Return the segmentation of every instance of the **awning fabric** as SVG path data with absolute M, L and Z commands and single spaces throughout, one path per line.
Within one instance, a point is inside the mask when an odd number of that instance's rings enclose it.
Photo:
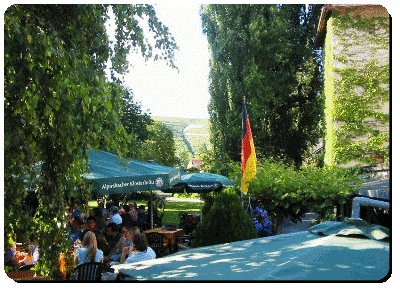
M 226 177 L 222 175 L 215 174 L 209 173 L 195 173 L 189 174 L 183 173 L 181 176 L 181 181 L 173 187 L 168 189 L 163 192 L 178 193 L 182 193 L 185 189 L 189 193 L 209 192 L 222 190 L 220 189 L 224 188 L 229 187 L 234 187 L 234 182 Z
M 390 274 L 390 243 L 385 239 L 381 240 L 369 239 L 365 236 L 358 236 L 359 229 L 357 225 L 357 238 L 352 236 L 354 225 L 345 222 L 340 228 L 339 225 L 325 224 L 308 231 L 235 242 L 186 250 L 158 259 L 139 262 L 131 264 L 124 264 L 113 266 L 113 268 L 138 280 L 153 281 L 233 281 L 373 281 L 382 280 Z
M 173 186 L 180 181 L 180 170 L 151 162 L 144 162 L 133 160 L 126 161 L 111 153 L 100 150 L 96 153 L 94 150 L 89 153 L 89 167 L 91 171 L 82 175 L 92 182 L 97 191 L 100 196 L 112 194 L 119 194 L 135 192 L 157 190 L 163 190 Z

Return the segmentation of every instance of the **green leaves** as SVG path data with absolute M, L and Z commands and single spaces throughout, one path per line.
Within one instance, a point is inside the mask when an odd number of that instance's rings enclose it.
M 291 166 L 287 166 L 281 163 L 276 163 L 266 160 L 263 164 L 258 166 L 258 171 L 256 177 L 250 182 L 249 192 L 251 196 L 256 198 L 257 203 L 259 204 L 270 213 L 272 217 L 278 220 L 288 217 L 295 221 L 301 217 L 306 213 L 311 211 L 319 214 L 322 219 L 332 213 L 334 205 L 343 204 L 348 201 L 359 186 L 359 181 L 356 170 L 343 169 L 334 167 L 330 168 L 305 168 L 298 170 Z
M 266 157 L 277 156 L 286 160 L 295 162 L 298 167 L 301 163 L 303 155 L 310 143 L 314 143 L 321 133 L 319 125 L 322 114 L 322 99 L 319 94 L 321 84 L 319 80 L 320 73 L 314 57 L 312 43 L 319 14 L 318 6 L 310 5 L 307 14 L 304 5 L 207 5 L 202 8 L 202 17 L 203 25 L 211 50 L 210 92 L 211 98 L 209 109 L 212 126 L 211 131 L 215 152 L 222 153 L 235 161 L 240 161 L 241 133 L 241 109 L 243 97 L 246 97 L 248 114 L 250 119 L 257 155 Z
M 334 73 L 341 78 L 332 78 L 326 79 L 325 94 L 334 97 L 333 103 L 327 103 L 326 115 L 331 117 L 326 126 L 327 133 L 326 144 L 326 152 L 333 157 L 328 159 L 331 164 L 345 164 L 354 160 L 364 163 L 373 163 L 366 154 L 374 152 L 383 154 L 386 161 L 389 157 L 389 151 L 381 151 L 389 146 L 389 122 L 390 118 L 388 105 L 390 92 L 389 87 L 390 72 L 389 67 L 389 52 L 387 45 L 389 41 L 388 26 L 384 18 L 377 18 L 365 19 L 341 15 L 333 15 L 332 18 L 335 36 L 338 46 L 342 47 L 340 56 L 334 55 L 334 49 L 329 46 L 325 50 L 326 56 L 333 56 L 344 65 L 335 69 L 331 63 L 326 61 L 326 72 Z M 357 59 L 353 57 L 355 47 L 365 47 L 365 55 L 371 54 L 371 58 L 363 59 Z
M 82 180 L 81 175 L 85 170 L 88 152 L 101 146 L 121 155 L 126 154 L 129 138 L 122 124 L 122 94 L 112 94 L 112 87 L 107 82 L 104 69 L 111 53 L 103 20 L 107 18 L 107 6 L 101 5 L 14 5 L 9 7 L 4 15 L 4 73 L 5 92 L 4 97 L 4 145 L 5 167 L 4 199 L 7 205 L 5 212 L 5 233 L 18 232 L 21 236 L 27 233 L 38 233 L 41 251 L 41 259 L 38 267 L 40 273 L 50 273 L 55 277 L 58 266 L 57 256 L 59 252 L 65 250 L 68 246 L 62 240 L 64 230 L 62 218 L 67 204 L 75 199 L 83 203 L 91 193 L 90 188 Z M 119 73 L 124 73 L 126 57 L 130 46 L 141 46 L 146 40 L 135 43 L 123 38 L 133 32 L 142 30 L 133 19 L 135 13 L 140 11 L 140 16 L 147 13 L 153 20 L 157 19 L 151 6 L 144 6 L 116 5 L 118 14 L 122 16 L 117 24 L 119 35 L 117 55 Z M 34 219 L 25 211 L 23 202 L 26 197 L 25 187 L 38 185 L 39 206 Z M 160 52 L 167 50 L 167 61 L 173 64 L 174 43 L 161 23 L 157 23 L 154 28 L 162 44 Z M 28 173 L 30 185 L 25 185 Z M 146 47 L 146 55 L 150 50 Z M 41 170 L 36 169 L 40 165 Z
M 154 8 L 150 5 L 112 5 L 112 11 L 115 16 L 116 31 L 115 29 L 116 45 L 112 48 L 114 53 L 112 57 L 113 66 L 112 71 L 121 74 L 128 69 L 127 55 L 131 50 L 140 51 L 143 57 L 147 60 L 151 58 L 155 60 L 161 59 L 165 60 L 167 65 L 176 68 L 174 61 L 174 51 L 178 48 L 167 27 L 162 24 L 158 19 L 155 13 Z M 152 42 L 144 37 L 146 27 L 153 35 Z M 143 27 L 144 21 L 142 20 L 147 20 L 147 25 Z
M 146 161 L 153 160 L 157 163 L 167 166 L 174 167 L 178 165 L 179 161 L 175 155 L 175 143 L 172 131 L 163 124 L 157 121 L 153 121 L 147 128 L 149 136 L 145 141 L 141 143 L 137 143 L 134 145 L 133 156 L 136 159 Z
M 111 111 L 112 110 L 112 106 L 111 102 L 107 101 L 104 103 L 104 105 L 106 109 L 106 110 Z
M 251 223 L 249 215 L 245 211 L 240 202 L 239 197 L 235 191 L 227 188 L 213 198 L 209 197 L 213 194 L 202 194 L 202 196 L 206 198 L 207 212 L 203 207 L 203 222 L 197 227 L 195 239 L 193 243 L 195 247 L 219 244 L 254 238 L 257 237 L 253 224 Z

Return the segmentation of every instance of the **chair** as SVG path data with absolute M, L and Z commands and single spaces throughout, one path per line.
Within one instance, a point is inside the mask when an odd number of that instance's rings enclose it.
M 194 225 L 192 220 L 189 218 L 189 214 L 182 212 L 179 214 L 180 220 L 179 228 L 183 229 L 187 235 L 193 232 L 197 227 L 197 225 Z
M 191 247 L 193 239 L 194 239 L 194 234 L 192 233 L 190 233 L 186 235 L 177 236 L 176 241 L 177 239 L 178 247 L 185 249 L 189 247 Z
M 153 224 L 154 222 L 154 226 L 156 226 L 161 227 L 162 225 L 162 219 L 164 215 L 164 213 L 161 213 L 161 215 L 153 218 L 154 219 Z
M 74 280 L 81 281 L 100 281 L 101 277 L 101 274 L 105 268 L 104 264 L 103 263 L 95 262 L 89 262 L 87 263 L 80 264 L 76 266 L 75 265 L 74 271 L 75 275 Z
M 162 227 L 168 230 L 176 230 L 179 228 L 175 225 L 170 224 L 166 225 L 162 225 L 164 226 Z
M 35 264 L 31 264 L 29 265 L 24 265 L 19 268 L 20 271 L 29 270 L 35 266 Z
M 146 235 L 148 242 L 149 246 L 155 251 L 157 258 L 159 258 L 165 255 L 166 250 L 166 246 L 164 244 L 164 235 L 156 232 L 149 232 L 151 233 L 146 233 Z

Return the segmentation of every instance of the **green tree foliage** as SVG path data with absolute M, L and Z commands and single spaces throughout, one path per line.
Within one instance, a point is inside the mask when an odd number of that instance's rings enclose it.
M 245 211 L 236 192 L 231 189 L 227 189 L 215 196 L 214 201 L 210 209 L 204 214 L 202 223 L 197 227 L 195 239 L 193 243 L 195 247 L 226 243 L 254 238 L 256 238 L 257 234 L 248 214 Z
M 351 201 L 353 195 L 358 189 L 360 185 L 360 181 L 357 176 L 357 168 L 326 167 L 322 168 L 310 167 L 299 169 L 269 160 L 265 160 L 258 168 L 256 177 L 250 182 L 249 193 L 254 199 L 253 207 L 260 206 L 268 211 L 276 227 L 287 218 L 291 218 L 294 222 L 301 218 L 305 213 L 310 212 L 317 213 L 322 220 L 330 219 L 333 214 L 334 206 L 339 206 Z M 237 177 L 241 174 L 237 172 Z
M 167 166 L 173 167 L 178 166 L 179 160 L 175 154 L 175 143 L 172 131 L 168 129 L 166 125 L 158 121 L 153 121 L 153 123 L 148 126 L 149 136 L 143 143 L 137 144 L 135 149 L 131 149 L 134 153 L 134 158 L 139 160 L 146 161 L 153 161 L 160 164 Z
M 152 119 L 148 113 L 142 111 L 141 104 L 140 102 L 135 100 L 132 90 L 124 87 L 120 81 L 118 80 L 110 84 L 113 103 L 116 108 L 118 104 L 122 124 L 129 138 L 128 145 L 128 151 L 126 155 L 129 159 L 135 157 L 136 148 L 141 146 L 142 143 L 149 138 L 150 134 L 149 127 L 152 123 Z M 104 139 L 108 135 L 103 135 Z
M 322 115 L 322 105 L 319 93 L 321 84 L 320 75 L 313 47 L 313 40 L 320 11 L 321 5 L 208 5 L 203 7 L 202 14 L 203 25 L 211 50 L 210 94 L 211 100 L 209 107 L 211 126 L 211 140 L 216 152 L 235 161 L 240 161 L 241 133 L 241 120 L 242 100 L 245 95 L 257 154 L 266 157 L 277 157 L 294 162 L 298 167 L 301 163 L 303 155 L 308 147 L 314 143 L 321 133 L 318 126 Z
M 166 27 L 159 22 L 151 5 L 13 5 L 4 13 L 4 114 L 4 136 L 5 166 L 4 173 L 5 235 L 13 232 L 28 233 L 33 232 L 39 235 L 41 257 L 38 269 L 54 277 L 58 268 L 57 253 L 66 248 L 62 219 L 66 205 L 74 198 L 85 199 L 89 189 L 83 186 L 81 175 L 86 169 L 87 158 L 89 150 L 103 146 L 113 150 L 122 155 L 126 152 L 128 143 L 127 134 L 121 122 L 122 101 L 113 96 L 104 71 L 108 60 L 112 58 L 112 75 L 123 73 L 127 66 L 126 56 L 132 48 L 139 49 L 146 58 L 163 58 L 173 67 L 173 52 L 176 46 Z M 30 186 L 38 185 L 37 196 L 40 205 L 33 219 L 25 207 L 27 174 L 30 174 Z M 110 47 L 104 24 L 109 14 L 109 6 L 116 17 L 116 44 Z M 153 47 L 143 38 L 143 28 L 139 26 L 137 17 L 146 19 L 157 44 Z
M 122 123 L 128 134 L 134 137 L 139 141 L 143 141 L 147 139 L 149 135 L 149 131 L 147 129 L 148 125 L 152 124 L 152 120 L 149 114 L 142 111 L 141 104 L 139 101 L 135 101 L 132 91 L 128 89 L 124 89 L 122 97 L 123 106 L 123 110 Z

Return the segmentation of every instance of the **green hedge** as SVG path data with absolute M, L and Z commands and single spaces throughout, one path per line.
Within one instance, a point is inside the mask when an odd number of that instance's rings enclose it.
M 203 221 L 197 228 L 193 246 L 195 247 L 219 244 L 243 240 L 247 239 L 256 238 L 257 234 L 248 214 L 245 211 L 237 194 L 234 189 L 227 189 L 215 195 L 202 195 L 212 198 L 206 201 L 205 210 L 203 207 Z M 208 203 L 212 204 L 210 208 Z
M 332 218 L 333 210 L 335 205 L 343 205 L 347 202 L 351 201 L 352 195 L 358 188 L 361 181 L 357 178 L 358 168 L 347 169 L 336 167 L 317 168 L 313 167 L 305 168 L 297 170 L 293 167 L 278 163 L 269 161 L 265 161 L 258 169 L 256 177 L 252 180 L 249 189 L 249 194 L 253 199 L 253 208 L 259 206 L 267 210 L 275 226 L 275 232 L 280 224 L 288 217 L 295 221 L 302 217 L 306 212 L 313 212 L 318 214 L 322 220 Z

